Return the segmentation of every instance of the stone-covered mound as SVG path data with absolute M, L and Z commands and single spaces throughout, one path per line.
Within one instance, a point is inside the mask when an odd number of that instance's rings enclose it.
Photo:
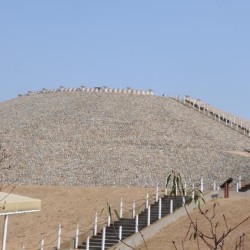
M 38 95 L 24 96 L 0 104 L 0 143 L 10 152 L 11 156 L 5 163 L 15 166 L 15 170 L 7 170 L 7 174 L 3 177 L 5 181 L 12 181 L 16 179 L 19 184 L 58 185 L 68 185 L 141 186 L 153 186 L 157 183 L 163 184 L 168 173 L 173 169 L 182 173 L 188 183 L 194 182 L 198 183 L 200 177 L 204 176 L 204 182 L 211 187 L 214 180 L 220 183 L 229 177 L 237 177 L 241 174 L 243 178 L 249 176 L 250 158 L 228 152 L 229 151 L 243 151 L 250 146 L 249 138 L 169 98 L 150 96 L 125 94 L 73 92 L 75 93 L 54 93 Z

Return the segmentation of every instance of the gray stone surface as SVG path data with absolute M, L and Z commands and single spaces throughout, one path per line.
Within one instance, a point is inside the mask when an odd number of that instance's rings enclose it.
M 34 94 L 30 96 L 23 96 L 0 104 L 0 143 L 12 154 L 6 163 L 15 166 L 15 171 L 7 171 L 3 178 L 7 183 L 16 179 L 19 184 L 60 185 L 82 185 L 143 186 L 155 186 L 158 182 L 163 185 L 167 174 L 173 169 L 182 173 L 190 186 L 193 181 L 198 185 L 200 177 L 204 177 L 205 187 L 212 188 L 214 179 L 219 183 L 230 177 L 236 178 L 241 174 L 243 179 L 249 176 L 250 158 L 231 154 L 226 151 L 243 150 L 250 147 L 250 139 L 207 117 L 168 98 L 163 97 L 113 93 L 75 91 L 77 92 L 56 92 L 48 94 Z

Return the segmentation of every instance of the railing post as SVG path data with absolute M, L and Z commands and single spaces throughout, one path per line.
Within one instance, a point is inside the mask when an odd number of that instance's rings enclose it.
M 102 250 L 105 250 L 105 246 L 106 234 L 106 226 L 103 227 L 102 241 Z
M 76 227 L 75 236 L 75 247 L 74 245 L 75 249 L 78 249 L 78 241 L 79 237 L 78 239 L 79 235 L 79 226 L 77 223 Z
M 98 214 L 96 211 L 94 222 L 94 236 L 98 235 L 97 234 L 97 226 L 98 218 Z
M 86 246 L 86 250 L 89 250 L 90 244 L 90 238 L 91 237 L 87 236 Z
M 4 215 L 4 224 L 3 235 L 2 246 L 2 250 L 6 250 L 6 245 L 7 235 L 8 221 L 8 215 Z
M 119 241 L 123 240 L 122 239 L 122 226 L 119 226 Z
M 149 205 L 149 194 L 147 190 L 146 199 L 146 209 L 148 209 Z
M 185 196 L 182 196 L 182 206 L 184 206 L 186 202 L 186 200 Z
M 159 208 L 158 215 L 158 219 L 161 219 L 162 215 L 162 199 L 160 196 L 159 201 Z
M 42 235 L 42 239 L 40 243 L 40 250 L 44 250 L 44 240 Z
M 138 231 L 139 223 L 139 216 L 137 213 L 135 221 L 135 233 L 139 232 Z
M 201 177 L 201 191 L 203 194 L 204 188 L 203 177 Z
M 192 200 L 194 200 L 194 182 L 192 185 Z
M 173 200 L 171 198 L 170 203 L 170 214 L 174 213 L 173 212 Z
M 109 227 L 111 223 L 111 217 L 109 213 L 108 217 L 108 221 L 107 226 Z
M 168 191 L 167 188 L 167 184 L 168 186 L 167 179 L 166 177 L 165 186 L 165 194 L 166 196 Z
M 123 214 L 123 198 L 121 198 L 120 203 L 120 218 L 122 218 Z
M 136 207 L 135 200 L 133 200 L 132 214 L 132 217 L 134 220 L 135 216 L 135 211 Z
M 158 202 L 159 196 L 159 187 L 157 183 L 156 192 L 156 202 Z
M 57 249 L 60 249 L 61 239 L 61 232 L 62 228 L 61 230 L 61 224 L 59 224 L 58 227 L 58 232 L 57 245 Z
M 151 225 L 150 224 L 151 208 L 150 204 L 148 207 L 148 212 L 147 216 L 148 214 L 147 219 L 147 226 Z

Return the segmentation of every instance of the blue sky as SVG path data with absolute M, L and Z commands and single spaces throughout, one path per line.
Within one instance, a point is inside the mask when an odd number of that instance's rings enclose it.
M 228 0 L 200 1 L 140 0 L 100 1 L 90 0 L 46 0 L 40 1 L 30 0 L 0 0 L 0 102 L 16 97 L 20 93 L 25 93 L 30 90 L 36 91 L 44 88 L 56 88 L 62 85 L 69 87 L 77 87 L 81 85 L 94 86 L 104 86 L 123 88 L 129 86 L 139 89 L 153 89 L 157 95 L 186 94 L 199 98 L 214 106 L 235 114 L 250 121 L 249 100 L 250 102 L 250 1 L 234 1 Z

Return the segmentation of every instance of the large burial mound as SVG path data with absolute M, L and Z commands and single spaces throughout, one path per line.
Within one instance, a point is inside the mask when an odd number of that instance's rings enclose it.
M 5 180 L 12 181 L 17 178 L 19 184 L 59 185 L 112 186 L 154 186 L 158 183 L 163 184 L 168 173 L 173 169 L 182 173 L 189 184 L 194 181 L 198 183 L 200 177 L 204 176 L 204 182 L 211 187 L 214 180 L 219 183 L 230 177 L 237 177 L 241 174 L 243 179 L 249 175 L 250 158 L 242 154 L 235 154 L 231 152 L 242 152 L 249 148 L 250 138 L 234 130 L 179 103 L 172 99 L 148 95 L 141 95 L 118 93 L 90 92 L 56 92 L 19 97 L 0 104 L 0 143 L 12 154 L 6 163 L 15 166 L 15 171 L 8 171 Z

